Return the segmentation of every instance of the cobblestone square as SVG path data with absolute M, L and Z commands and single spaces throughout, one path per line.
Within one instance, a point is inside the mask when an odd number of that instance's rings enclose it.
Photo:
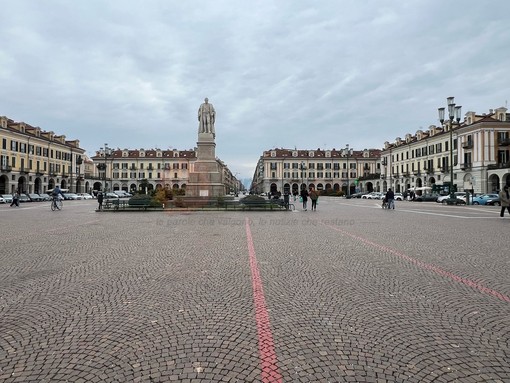
M 19 209 L 0 204 L 0 382 L 445 382 L 510 382 L 510 261 L 508 248 L 510 217 L 500 219 L 498 207 L 472 206 L 444 206 L 434 203 L 401 202 L 391 211 L 381 209 L 380 201 L 321 198 L 317 211 L 303 211 L 296 201 L 296 212 L 246 212 L 204 211 L 96 213 L 96 201 L 66 201 L 63 211 L 51 212 L 48 203 L 25 203 Z

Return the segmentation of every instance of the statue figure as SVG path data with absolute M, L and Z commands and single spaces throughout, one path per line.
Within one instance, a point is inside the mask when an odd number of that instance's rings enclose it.
M 205 98 L 205 102 L 200 105 L 198 112 L 199 129 L 198 132 L 201 133 L 212 133 L 214 138 L 215 134 L 214 124 L 215 120 L 215 111 L 213 105 L 208 103 L 208 98 Z

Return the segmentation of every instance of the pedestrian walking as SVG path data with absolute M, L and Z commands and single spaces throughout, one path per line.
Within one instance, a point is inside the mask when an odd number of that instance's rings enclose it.
M 499 194 L 500 202 L 501 206 L 500 217 L 504 218 L 504 213 L 505 209 L 507 209 L 510 215 L 510 201 L 509 188 L 508 186 L 504 186 L 503 190 L 501 190 Z
M 386 193 L 385 198 L 388 210 L 389 209 L 393 209 L 395 208 L 394 201 L 394 193 L 390 187 Z
M 289 204 L 290 194 L 288 190 L 285 190 L 284 193 L 284 204 L 287 211 L 289 208 Z
M 302 200 L 303 210 L 306 211 L 307 211 L 307 202 L 309 194 L 305 187 L 301 191 L 300 196 Z
M 18 190 L 16 190 L 16 191 L 12 196 L 12 201 L 10 207 L 15 206 L 19 207 L 19 204 L 20 194 Z
M 312 188 L 309 195 L 310 195 L 310 197 L 312 205 L 311 210 L 313 211 L 315 210 L 316 212 L 317 202 L 319 197 L 317 192 L 316 192 L 314 188 Z
M 100 191 L 97 195 L 97 200 L 99 205 L 98 206 L 98 210 L 102 210 L 103 199 L 104 197 L 103 198 L 103 193 L 101 192 Z

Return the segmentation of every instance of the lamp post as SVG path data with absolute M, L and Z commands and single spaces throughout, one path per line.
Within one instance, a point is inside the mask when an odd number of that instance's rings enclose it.
M 350 192 L 349 177 L 349 144 L 346 144 L 346 155 L 347 159 L 346 163 L 347 171 L 347 191 L 346 189 L 347 198 L 351 197 L 350 196 Z
M 103 189 L 106 194 L 107 190 L 107 156 L 109 155 L 111 148 L 109 148 L 107 143 L 104 144 L 103 152 L 104 160 L 104 164 L 100 164 L 101 166 L 101 168 L 97 167 L 101 170 L 101 169 L 104 170 L 104 185 Z
M 300 164 L 301 176 L 302 180 L 302 184 L 300 188 L 300 190 L 306 189 L 306 184 L 304 187 L 304 172 L 306 169 L 306 167 L 304 162 L 303 160 Z
M 258 192 L 259 194 L 264 193 L 264 174 L 263 176 L 264 171 L 264 167 L 262 161 L 259 165 L 259 180 L 258 178 L 260 188 Z
M 453 166 L 454 165 L 453 158 L 453 120 L 456 119 L 458 125 L 461 118 L 461 106 L 456 106 L 454 102 L 454 97 L 448 97 L 447 102 L 449 118 L 450 144 L 450 191 L 449 204 L 454 204 L 456 200 L 454 193 L 453 186 L 454 173 Z M 445 109 L 444 107 L 438 109 L 439 119 L 442 125 L 445 120 Z

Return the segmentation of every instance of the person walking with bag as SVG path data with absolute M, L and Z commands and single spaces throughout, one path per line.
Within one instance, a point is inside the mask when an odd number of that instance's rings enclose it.
M 505 209 L 507 209 L 510 215 L 510 203 L 509 186 L 504 186 L 503 190 L 501 190 L 499 194 L 500 202 L 501 206 L 500 217 L 503 218 L 504 216 Z
M 311 210 L 314 211 L 314 210 L 316 211 L 317 204 L 318 198 L 318 193 L 312 188 L 309 195 L 311 200 L 312 206 Z
M 309 194 L 305 187 L 301 191 L 300 196 L 302 200 L 303 208 L 304 211 L 307 211 L 307 202 Z

